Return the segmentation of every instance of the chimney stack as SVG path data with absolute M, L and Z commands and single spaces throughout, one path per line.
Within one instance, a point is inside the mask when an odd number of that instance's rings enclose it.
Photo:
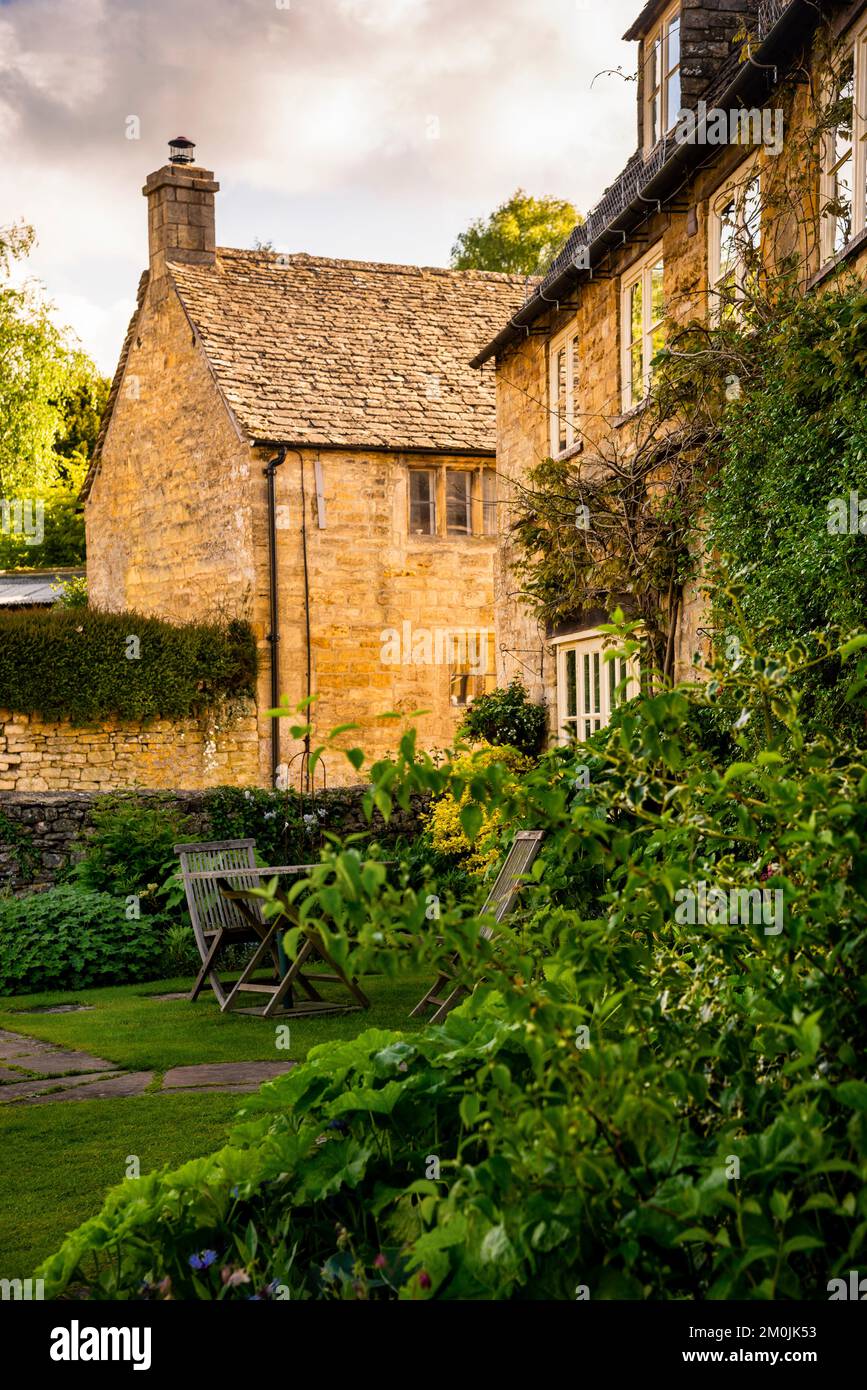
M 152 282 L 165 278 L 167 261 L 207 266 L 215 265 L 215 193 L 220 189 L 211 172 L 194 164 L 194 143 L 181 136 L 170 141 L 170 162 L 149 175 L 142 191 L 148 202 L 150 276 Z

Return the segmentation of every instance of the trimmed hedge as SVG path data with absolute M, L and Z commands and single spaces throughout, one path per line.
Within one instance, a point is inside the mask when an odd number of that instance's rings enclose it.
M 112 613 L 88 609 L 0 613 L 0 707 L 81 724 L 111 716 L 122 720 L 143 721 L 157 717 L 182 718 L 197 714 L 205 706 L 229 698 L 254 694 L 257 663 L 255 640 L 248 624 L 240 621 L 217 624 L 192 623 L 177 625 L 131 612 Z

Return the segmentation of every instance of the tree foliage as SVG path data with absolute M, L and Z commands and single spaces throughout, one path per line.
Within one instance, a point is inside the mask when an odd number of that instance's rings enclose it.
M 534 275 L 543 274 L 580 218 L 570 201 L 547 197 L 536 198 L 519 189 L 488 217 L 475 220 L 456 240 L 451 253 L 451 266 L 455 269 L 478 269 L 516 274 Z
M 108 383 L 85 354 L 52 322 L 51 309 L 38 285 L 15 275 L 15 263 L 25 261 L 35 242 L 34 229 L 21 223 L 0 229 L 0 498 L 40 500 L 45 504 L 45 543 L 30 546 L 21 534 L 5 529 L 0 535 L 0 568 L 79 563 L 84 555 L 84 521 L 76 512 L 77 494 L 94 447 L 100 418 L 108 394 Z

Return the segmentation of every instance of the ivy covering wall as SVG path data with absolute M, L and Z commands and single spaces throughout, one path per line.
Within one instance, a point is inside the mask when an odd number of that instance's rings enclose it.
M 215 702 L 254 694 L 257 665 L 256 641 L 248 624 L 238 621 L 219 624 L 194 623 L 177 625 L 131 612 L 110 613 L 84 609 L 0 613 L 0 708 L 83 724 L 107 718 L 135 721 L 193 716 Z
M 775 629 L 783 643 L 800 642 L 817 661 L 802 676 L 801 689 L 806 725 L 863 726 L 863 712 L 846 699 L 844 673 L 836 657 L 822 655 L 812 634 L 828 628 L 842 636 L 863 626 L 867 601 L 867 295 L 855 284 L 781 306 L 776 315 L 739 342 L 738 391 L 721 416 L 719 437 L 713 452 L 716 465 L 707 496 L 708 541 L 730 558 L 742 581 L 738 601 L 747 622 L 754 630 Z M 724 634 L 731 615 L 731 604 L 724 598 L 716 604 L 715 627 Z

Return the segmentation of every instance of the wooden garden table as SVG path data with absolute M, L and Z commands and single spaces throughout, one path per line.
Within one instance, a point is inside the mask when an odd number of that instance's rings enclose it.
M 326 949 L 318 933 L 303 926 L 297 912 L 287 904 L 268 921 L 258 915 L 244 895 L 247 890 L 230 887 L 232 879 L 255 877 L 262 879 L 306 873 L 315 866 L 307 864 L 234 869 L 229 868 L 194 872 L 189 875 L 191 879 L 213 882 L 260 939 L 260 943 L 220 1007 L 223 1012 L 230 1010 L 238 993 L 255 993 L 269 995 L 268 1002 L 263 1008 L 244 1008 L 235 1011 L 265 1017 L 295 1017 L 344 1012 L 369 1006 L 369 1000 L 355 981 L 350 979 Z M 313 981 L 340 983 L 347 989 L 356 1002 L 351 1004 L 323 1000 Z M 280 978 L 276 983 L 255 982 L 252 977 L 267 955 L 277 950 Z M 281 939 L 289 924 L 302 927 L 305 938 L 293 960 L 288 962 Z M 322 959 L 330 968 L 330 973 L 317 972 L 313 977 L 302 968 L 317 958 Z M 296 999 L 296 985 L 309 997 L 302 1001 Z

